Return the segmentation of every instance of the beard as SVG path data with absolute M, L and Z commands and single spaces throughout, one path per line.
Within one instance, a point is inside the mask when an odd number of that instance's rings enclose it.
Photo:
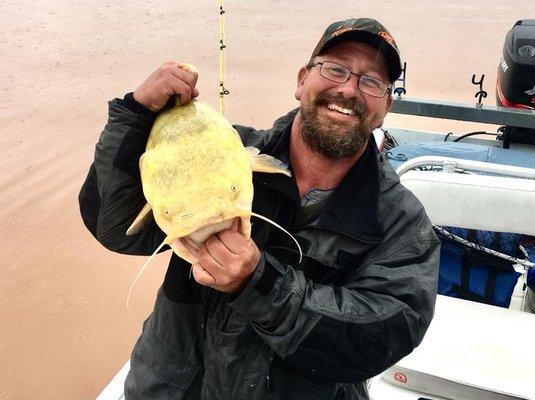
M 367 120 L 367 114 L 365 105 L 359 104 L 353 100 L 346 99 L 341 96 L 335 96 L 324 94 L 320 94 L 310 105 L 301 107 L 302 125 L 301 136 L 308 147 L 312 150 L 332 160 L 338 160 L 352 156 L 367 143 L 372 131 L 370 124 Z M 353 124 L 344 126 L 340 124 L 327 122 L 325 123 L 320 122 L 318 115 L 318 108 L 321 106 L 326 106 L 330 103 L 335 104 L 344 108 L 352 110 L 358 120 Z

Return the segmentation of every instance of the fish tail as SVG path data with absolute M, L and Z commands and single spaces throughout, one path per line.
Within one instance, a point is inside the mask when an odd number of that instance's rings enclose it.
M 198 72 L 197 68 L 193 65 L 188 63 L 183 63 L 179 65 L 179 69 L 180 68 L 193 73 L 198 73 Z
M 250 212 L 250 215 L 256 217 L 265 221 L 271 224 L 281 230 L 289 236 L 290 236 L 297 246 L 297 247 L 299 251 L 299 263 L 301 263 L 303 254 L 300 245 L 294 236 L 280 225 L 266 217 L 263 216 L 259 214 L 253 213 L 255 212 Z

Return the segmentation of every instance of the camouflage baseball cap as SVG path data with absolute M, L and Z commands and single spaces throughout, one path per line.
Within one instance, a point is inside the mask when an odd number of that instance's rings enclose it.
M 391 83 L 395 82 L 399 77 L 402 69 L 399 50 L 393 38 L 383 25 L 374 19 L 366 18 L 353 18 L 346 20 L 332 23 L 326 30 L 318 43 L 311 56 L 311 60 L 331 46 L 335 43 L 342 41 L 349 40 L 361 42 L 368 44 L 378 49 L 385 59 L 389 70 L 389 78 Z

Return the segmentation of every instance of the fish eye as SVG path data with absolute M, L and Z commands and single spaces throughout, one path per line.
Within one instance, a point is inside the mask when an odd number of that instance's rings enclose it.
M 169 210 L 167 209 L 165 209 L 164 212 L 166 216 L 169 216 Z
M 231 185 L 231 189 L 233 192 L 237 192 L 235 191 L 237 190 L 235 185 Z

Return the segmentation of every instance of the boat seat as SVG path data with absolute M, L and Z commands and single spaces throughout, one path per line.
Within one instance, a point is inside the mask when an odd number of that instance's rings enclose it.
M 419 157 L 409 161 L 397 169 L 401 183 L 413 193 L 422 202 L 433 225 L 471 229 L 480 231 L 501 232 L 535 236 L 535 169 L 508 166 L 484 162 L 443 157 Z M 513 290 L 508 308 L 529 310 L 526 298 L 526 270 L 520 266 L 515 266 L 515 270 L 523 275 L 516 283 L 515 287 L 502 287 L 506 292 Z M 413 170 L 422 167 L 432 165 L 438 166 L 443 170 Z M 469 170 L 470 173 L 454 173 L 459 170 Z M 510 176 L 488 175 L 502 173 Z M 476 171 L 487 175 L 471 173 Z
M 452 173 L 433 171 L 420 171 L 412 170 L 401 175 L 400 181 L 407 188 L 422 202 L 430 219 L 434 225 L 449 226 L 490 231 L 518 233 L 535 236 L 535 180 L 509 177 Z

